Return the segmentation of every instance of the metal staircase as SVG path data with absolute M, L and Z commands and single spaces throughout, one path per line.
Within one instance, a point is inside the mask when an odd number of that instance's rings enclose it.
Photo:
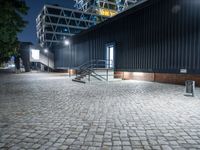
M 89 82 L 91 78 L 92 77 L 100 81 L 108 81 L 108 71 L 113 69 L 113 62 L 109 60 L 92 60 L 90 61 L 89 61 L 80 66 L 76 69 L 76 76 L 73 80 L 72 78 L 72 81 L 83 83 L 85 83 L 87 82 L 83 80 L 87 77 Z M 105 70 L 106 72 L 106 79 L 104 76 L 97 73 L 96 70 Z

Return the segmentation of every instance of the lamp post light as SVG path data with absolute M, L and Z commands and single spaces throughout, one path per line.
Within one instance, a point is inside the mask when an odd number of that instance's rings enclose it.
M 64 40 L 64 44 L 67 46 L 71 45 L 70 44 L 69 40 Z
M 66 39 L 64 40 L 64 44 L 66 47 L 67 45 L 70 52 L 70 63 L 68 71 L 69 73 L 69 77 L 71 77 L 71 67 L 72 55 L 70 47 L 70 41 Z
M 49 71 L 49 52 L 47 48 L 45 50 L 44 48 L 44 52 L 47 54 L 48 60 L 48 73 Z

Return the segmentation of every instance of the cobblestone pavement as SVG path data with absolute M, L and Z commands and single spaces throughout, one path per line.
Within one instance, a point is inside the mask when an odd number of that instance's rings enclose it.
M 195 98 L 183 96 L 184 86 L 154 83 L 148 82 L 126 81 L 121 81 L 106 83 L 100 83 L 84 84 L 72 82 L 69 78 L 60 74 L 34 74 L 0 75 L 0 149 L 57 149 L 108 150 L 155 149 L 162 149 L 166 150 L 175 149 L 200 149 L 200 100 L 197 95 Z

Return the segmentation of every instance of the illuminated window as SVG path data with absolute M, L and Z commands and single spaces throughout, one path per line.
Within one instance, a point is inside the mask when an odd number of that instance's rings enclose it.
M 35 60 L 39 60 L 40 56 L 40 51 L 36 49 L 31 49 L 31 57 Z

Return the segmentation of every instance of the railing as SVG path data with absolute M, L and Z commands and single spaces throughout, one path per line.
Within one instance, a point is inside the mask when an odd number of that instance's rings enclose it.
M 95 67 L 98 68 L 108 68 L 112 69 L 113 67 L 113 61 L 111 60 L 103 60 L 100 59 L 96 60 L 91 60 L 83 64 L 78 67 L 80 69 L 84 68 L 85 66 L 89 67 L 89 66 L 93 68 Z
M 76 73 L 76 78 L 72 80 L 75 81 L 81 81 L 81 79 L 87 76 L 88 76 L 88 80 L 90 81 L 90 76 L 91 76 L 99 80 L 103 80 L 108 81 L 108 72 L 109 69 L 113 69 L 113 61 L 111 60 L 91 60 L 83 64 L 78 67 L 77 66 Z M 105 78 L 101 75 L 97 74 L 95 71 L 95 69 L 106 69 L 106 73 L 107 75 L 106 75 L 107 77 Z
M 104 69 L 102 68 L 107 69 L 113 69 L 113 61 L 111 60 L 103 60 L 100 59 L 96 60 L 91 60 L 79 66 L 76 71 L 78 73 L 76 74 L 81 74 L 81 73 L 90 68 L 91 69 L 100 68 Z

